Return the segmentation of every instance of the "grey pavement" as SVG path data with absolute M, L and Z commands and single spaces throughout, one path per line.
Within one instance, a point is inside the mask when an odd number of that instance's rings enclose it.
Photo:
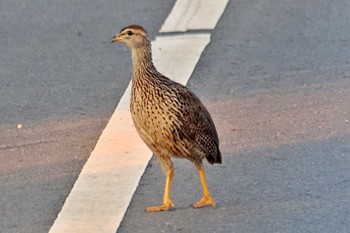
M 209 187 L 218 208 L 191 209 L 191 205 L 201 197 L 200 182 L 195 168 L 188 161 L 176 160 L 172 199 L 177 207 L 173 211 L 148 214 L 143 211 L 145 207 L 161 203 L 165 178 L 156 160 L 151 161 L 134 196 L 118 232 L 338 232 L 349 232 L 350 226 L 350 90 L 350 14 L 350 3 L 343 1 L 310 0 L 282 1 L 231 0 L 212 35 L 212 41 L 203 54 L 189 82 L 188 86 L 198 94 L 211 112 L 219 132 L 224 161 L 222 166 L 206 166 Z M 0 194 L 0 232 L 47 232 L 53 222 L 99 135 L 112 113 L 130 78 L 130 54 L 126 46 L 109 45 L 110 37 L 123 26 L 133 23 L 144 25 L 153 39 L 172 6 L 173 1 L 146 1 L 60 1 L 54 2 L 0 1 L 0 8 Z M 23 123 L 23 130 L 16 129 L 18 123 Z
M 130 79 L 130 58 L 128 49 L 114 45 L 109 42 L 114 34 L 127 24 L 136 23 L 144 25 L 152 35 L 156 34 L 172 7 L 174 2 L 153 0 L 145 2 L 140 0 L 132 1 L 22 1 L 18 1 L 0 1 L 0 183 L 0 232 L 7 233 L 31 232 L 35 233 L 48 232 L 97 140 L 114 110 Z M 17 124 L 23 124 L 23 129 L 17 129 Z
M 209 189 L 217 203 L 217 208 L 192 209 L 190 205 L 201 197 L 201 186 L 195 168 L 186 161 L 175 161 L 175 170 L 172 199 L 177 208 L 173 211 L 153 214 L 144 213 L 143 209 L 150 205 L 159 204 L 162 199 L 164 177 L 156 161 L 152 160 L 144 175 L 118 232 L 257 232 L 291 232 L 350 232 L 350 72 L 350 4 L 347 0 L 334 2 L 309 0 L 291 1 L 230 1 L 222 18 L 212 34 L 212 40 L 200 60 L 188 84 L 201 98 L 208 107 L 216 123 L 220 137 L 223 154 L 223 166 L 206 166 Z

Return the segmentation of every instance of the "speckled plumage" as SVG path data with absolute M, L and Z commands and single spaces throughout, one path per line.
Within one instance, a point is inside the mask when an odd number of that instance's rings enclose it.
M 195 94 L 185 86 L 171 80 L 157 71 L 152 62 L 151 44 L 148 38 L 147 33 L 141 26 L 136 25 L 132 25 L 122 29 L 117 37 L 116 41 L 123 41 L 131 48 L 133 69 L 132 80 L 131 102 L 130 106 L 132 118 L 136 129 L 142 139 L 152 151 L 159 161 L 166 176 L 173 168 L 171 157 L 173 156 L 185 158 L 194 163 L 199 170 L 203 166 L 202 161 L 205 157 L 211 164 L 222 162 L 217 132 L 210 114 Z

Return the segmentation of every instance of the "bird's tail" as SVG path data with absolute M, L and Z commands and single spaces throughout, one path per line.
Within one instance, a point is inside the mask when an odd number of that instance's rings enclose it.
M 218 164 L 222 164 L 222 156 L 218 146 L 216 144 L 216 149 L 214 153 L 209 153 L 206 157 L 207 161 L 211 164 L 218 163 Z

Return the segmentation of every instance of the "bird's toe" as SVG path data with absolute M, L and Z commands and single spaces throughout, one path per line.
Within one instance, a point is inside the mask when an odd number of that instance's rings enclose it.
M 215 202 L 211 196 L 210 195 L 208 196 L 203 196 L 203 198 L 199 201 L 193 204 L 193 207 L 196 208 L 200 208 L 210 205 L 214 207 L 215 209 L 216 207 L 216 206 Z
M 147 212 L 153 212 L 168 211 L 171 207 L 174 208 L 175 206 L 172 201 L 169 201 L 169 203 L 163 203 L 165 204 L 158 206 L 148 207 L 144 210 Z

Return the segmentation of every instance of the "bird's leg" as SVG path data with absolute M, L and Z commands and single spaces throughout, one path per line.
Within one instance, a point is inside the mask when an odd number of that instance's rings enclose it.
M 194 204 L 193 205 L 194 208 L 200 208 L 208 205 L 212 205 L 215 209 L 216 206 L 214 201 L 208 189 L 205 177 L 204 167 L 202 163 L 199 167 L 198 165 L 197 167 L 202 185 L 203 191 L 203 195 L 202 199 Z
M 166 172 L 166 179 L 165 188 L 164 192 L 163 205 L 159 206 L 149 207 L 144 210 L 147 212 L 152 212 L 165 211 L 169 210 L 170 206 L 173 207 L 175 207 L 173 203 L 170 198 L 171 189 L 173 174 L 174 176 L 174 169 L 172 165 L 171 165 L 170 169 Z

